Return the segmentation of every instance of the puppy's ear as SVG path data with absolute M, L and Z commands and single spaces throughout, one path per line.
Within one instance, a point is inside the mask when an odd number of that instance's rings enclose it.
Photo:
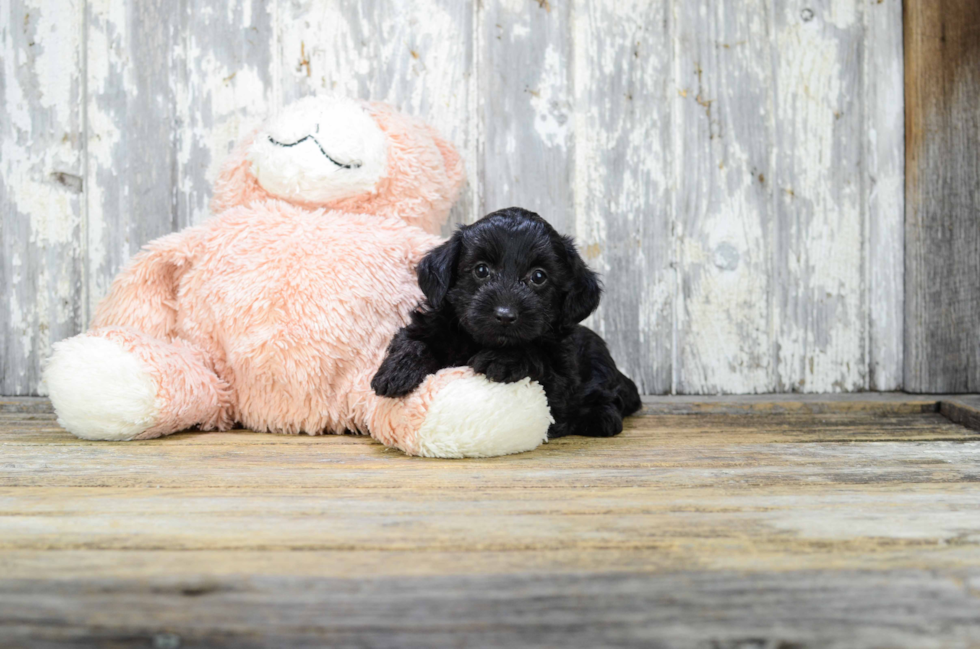
M 462 244 L 462 234 L 458 230 L 451 238 L 428 253 L 420 262 L 417 268 L 417 273 L 419 285 L 433 309 L 440 308 L 447 293 L 453 282 L 457 263 Z
M 570 327 L 580 322 L 590 315 L 599 305 L 602 289 L 598 275 L 589 268 L 579 254 L 572 240 L 567 237 L 561 237 L 569 267 L 571 282 L 571 286 L 564 300 L 562 312 L 563 325 Z

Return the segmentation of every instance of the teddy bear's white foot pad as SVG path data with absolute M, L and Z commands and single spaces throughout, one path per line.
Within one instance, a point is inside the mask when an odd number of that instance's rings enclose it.
M 548 428 L 553 422 L 543 387 L 527 378 L 510 384 L 492 382 L 481 376 L 470 376 L 453 381 L 435 395 L 418 435 L 418 456 L 445 458 L 489 457 L 530 451 L 546 441 Z
M 115 342 L 105 338 L 82 334 L 55 344 L 44 371 L 44 379 L 60 425 L 79 438 L 94 440 L 129 440 L 153 426 L 158 418 L 157 385 L 136 356 Z

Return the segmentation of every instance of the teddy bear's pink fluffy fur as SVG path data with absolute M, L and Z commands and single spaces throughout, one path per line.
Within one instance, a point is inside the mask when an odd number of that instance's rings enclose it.
M 377 398 L 369 384 L 389 341 L 421 298 L 413 267 L 440 239 L 433 234 L 444 221 L 464 181 L 463 165 L 455 149 L 429 127 L 382 104 L 357 104 L 380 127 L 385 139 L 385 167 L 373 190 L 318 204 L 293 196 L 287 201 L 268 192 L 256 177 L 250 137 L 229 157 L 215 185 L 211 220 L 153 241 L 122 271 L 98 308 L 90 332 L 57 344 L 44 376 L 61 423 L 76 435 L 99 439 L 149 439 L 197 426 L 205 430 L 227 430 L 237 423 L 256 430 L 283 433 L 363 432 L 410 454 L 458 456 L 523 451 L 541 442 L 549 419 L 539 386 L 490 384 L 466 368 L 453 368 L 429 377 L 416 392 L 402 399 Z M 468 452 L 458 444 L 419 439 L 428 418 L 430 435 L 483 435 L 482 423 L 467 420 L 461 409 L 470 409 L 474 401 L 511 400 L 528 430 L 487 428 L 502 439 Z M 459 386 L 445 393 L 460 402 L 444 414 L 431 413 L 437 395 L 457 383 L 477 390 L 465 394 Z M 316 128 L 344 128 L 345 124 L 318 124 Z

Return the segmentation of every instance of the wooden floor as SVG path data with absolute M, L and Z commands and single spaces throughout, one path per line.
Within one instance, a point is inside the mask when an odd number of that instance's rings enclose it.
M 653 399 L 617 439 L 562 438 L 528 454 L 487 460 L 412 459 L 362 437 L 285 437 L 242 432 L 182 435 L 144 442 L 93 443 L 76 440 L 58 427 L 45 401 L 0 399 L 0 646 L 239 647 L 267 646 L 436 647 L 678 647 L 780 649 L 811 647 L 980 647 L 980 434 L 951 420 L 979 424 L 980 398 L 938 399 L 899 395 L 861 395 L 839 398 Z

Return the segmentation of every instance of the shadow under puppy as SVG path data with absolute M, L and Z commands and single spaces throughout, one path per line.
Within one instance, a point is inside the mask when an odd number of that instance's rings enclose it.
M 597 308 L 602 290 L 597 275 L 586 266 L 570 238 L 561 236 L 541 216 L 520 208 L 509 208 L 489 214 L 472 225 L 461 227 L 451 238 L 424 257 L 417 268 L 419 284 L 426 298 L 411 316 L 411 322 L 396 334 L 371 385 L 378 396 L 397 397 L 410 393 L 428 376 L 444 368 L 468 365 L 494 382 L 514 382 L 527 377 L 543 385 L 555 423 L 549 428 L 549 439 L 567 435 L 612 436 L 622 431 L 622 418 L 637 411 L 641 404 L 636 385 L 617 369 L 605 343 L 597 334 L 578 324 Z

